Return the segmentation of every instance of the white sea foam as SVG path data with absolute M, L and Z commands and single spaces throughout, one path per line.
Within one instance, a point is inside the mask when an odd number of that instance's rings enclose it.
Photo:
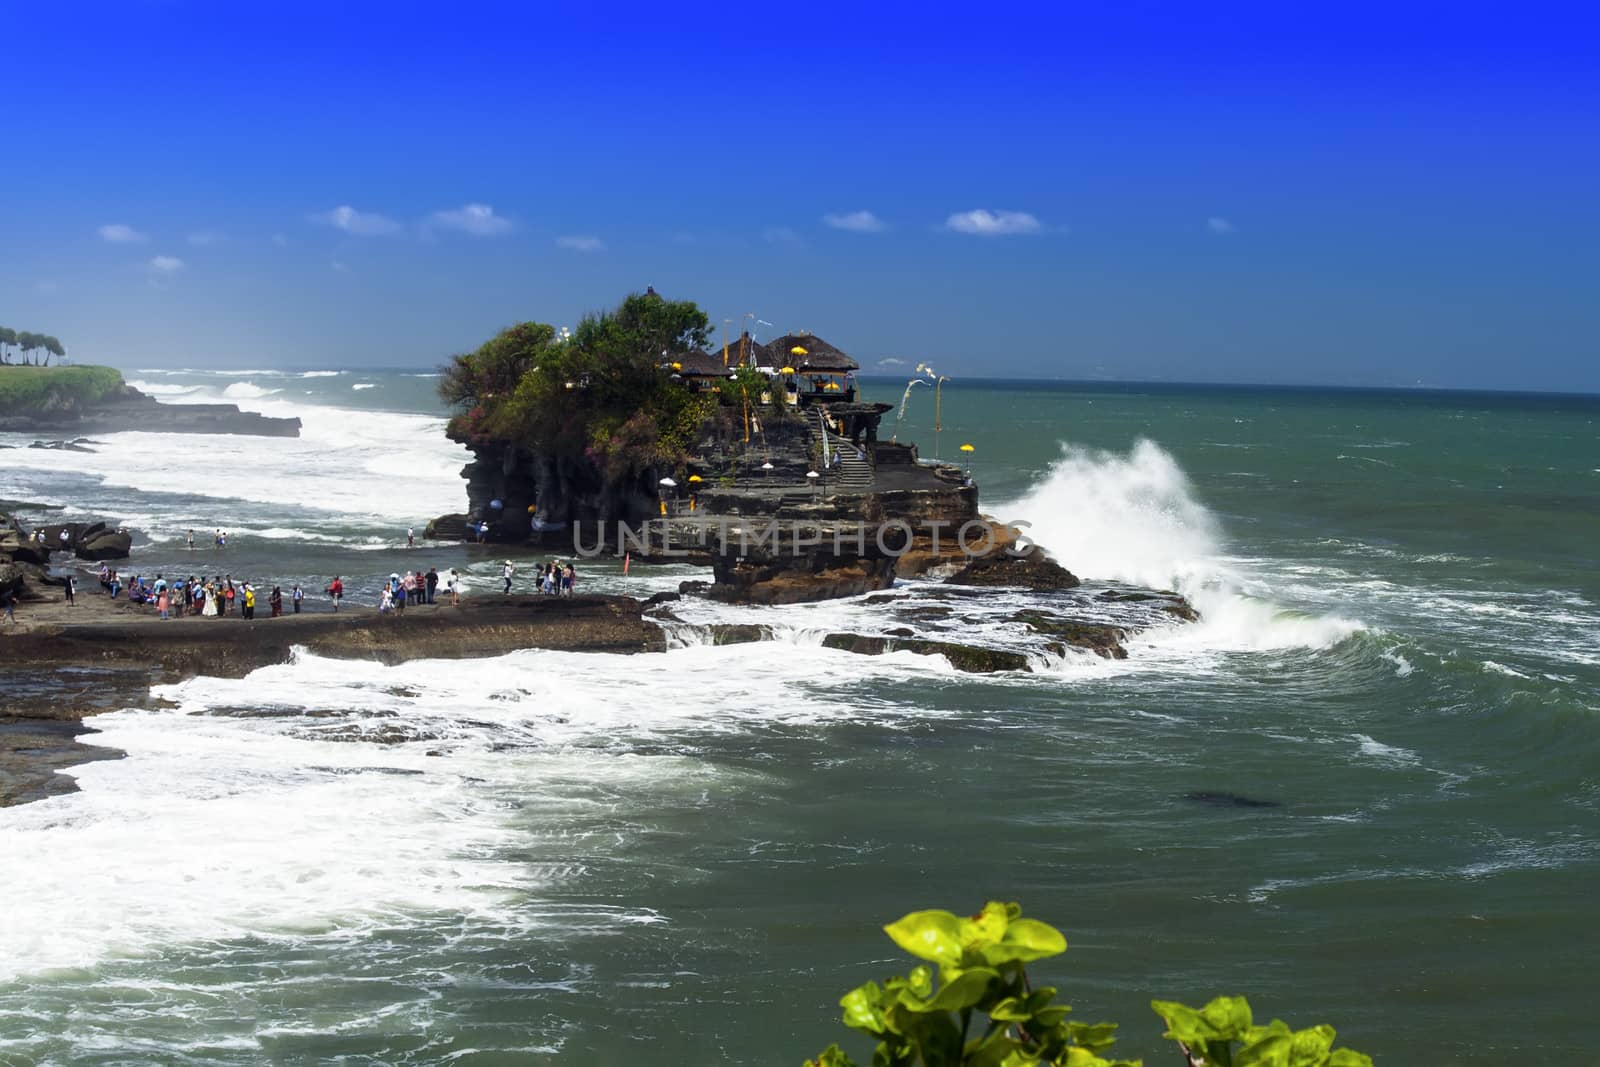
M 231 383 L 222 392 L 223 397 L 232 400 L 251 399 L 265 397 L 282 391 L 277 389 L 267 389 L 249 381 Z
M 349 373 L 345 371 L 327 370 L 316 370 L 301 373 L 300 378 L 307 378 L 334 377 Z
M 291 521 L 282 526 L 296 529 L 295 514 L 305 512 L 367 524 L 414 525 L 432 516 L 461 509 L 465 496 L 459 471 L 471 454 L 443 436 L 443 418 L 417 414 L 351 409 L 290 400 L 250 382 L 234 382 L 219 395 L 208 387 L 162 397 L 173 404 L 232 402 L 242 409 L 277 417 L 299 417 L 303 424 L 299 438 L 128 432 L 100 436 L 93 458 L 66 451 L 35 449 L 9 451 L 7 463 L 20 470 L 69 473 L 90 472 L 108 486 L 155 492 L 175 492 L 281 506 Z M 188 517 L 183 524 L 239 526 L 238 518 L 220 509 L 213 515 Z M 177 536 L 173 524 L 162 524 L 167 536 Z
M 642 829 L 632 808 L 617 811 L 620 797 L 639 807 L 694 804 L 709 792 L 731 789 L 754 772 L 713 769 L 694 755 L 705 737 L 860 720 L 888 730 L 930 717 L 914 708 L 857 708 L 828 681 L 845 663 L 853 677 L 933 677 L 947 670 L 938 659 L 908 655 L 868 658 L 796 644 L 779 656 L 771 644 L 692 649 L 641 658 L 529 651 L 473 662 L 421 660 L 398 667 L 304 655 L 240 679 L 198 678 L 156 690 L 173 708 L 124 711 L 95 719 L 101 742 L 125 751 L 127 758 L 86 764 L 72 771 L 83 792 L 0 811 L 0 851 L 10 872 L 27 871 L 27 892 L 12 892 L 0 914 L 0 979 L 203 942 L 352 934 L 383 925 L 472 922 L 511 931 L 544 920 L 534 905 L 545 891 L 586 878 L 592 852 L 600 861 Z M 637 907 L 611 913 L 602 922 L 652 922 L 660 917 Z
M 1224 561 L 1220 526 L 1196 496 L 1186 476 L 1172 456 L 1149 440 L 1140 440 L 1127 455 L 1068 446 L 1040 483 L 1016 503 L 1001 508 L 1001 518 L 1026 520 L 1032 524 L 1026 533 L 1077 573 L 1089 577 L 1125 581 L 1155 588 L 1175 588 L 1187 596 L 1204 617 L 1200 626 L 1179 626 L 1149 636 L 1150 641 L 1188 647 L 1254 651 L 1291 647 L 1328 647 L 1364 628 L 1360 622 L 1330 614 L 1288 609 L 1274 602 L 1273 592 Z
M 365 390 L 376 388 L 376 384 L 363 382 L 364 383 L 354 383 L 351 388 L 356 391 Z

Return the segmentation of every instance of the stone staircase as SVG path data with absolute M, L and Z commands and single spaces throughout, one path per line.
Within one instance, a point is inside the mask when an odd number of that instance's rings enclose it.
M 820 455 L 822 440 L 826 437 L 830 457 L 837 456 L 838 465 L 826 471 L 826 486 L 829 496 L 836 493 L 855 494 L 870 492 L 875 482 L 874 468 L 870 462 L 858 457 L 856 446 L 847 438 L 839 435 L 826 427 L 822 407 L 813 407 L 808 414 L 808 421 Z

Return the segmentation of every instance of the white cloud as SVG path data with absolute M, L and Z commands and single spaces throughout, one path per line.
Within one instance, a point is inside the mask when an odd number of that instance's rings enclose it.
M 1209 231 L 1216 236 L 1224 236 L 1231 235 L 1235 229 L 1234 225 L 1227 219 L 1219 216 L 1208 217 L 1206 224 Z
M 884 367 L 902 366 L 906 364 L 907 360 L 895 357 L 890 357 L 878 360 L 878 365 Z
M 888 227 L 868 209 L 845 213 L 831 213 L 823 215 L 823 222 L 832 228 L 861 233 L 875 233 L 884 231 Z
M 509 232 L 513 227 L 512 220 L 496 214 L 490 204 L 470 203 L 459 208 L 434 212 L 428 220 L 433 225 L 456 230 L 477 236 L 494 236 Z
M 996 236 L 1037 233 L 1043 226 L 1036 217 L 1026 212 L 1001 210 L 992 212 L 984 209 L 978 209 L 949 215 L 945 227 L 956 232 L 980 236 Z
M 188 233 L 186 240 L 191 246 L 202 247 L 211 245 L 223 241 L 223 236 L 219 231 L 209 229 Z
M 557 238 L 555 243 L 561 247 L 581 252 L 596 252 L 605 250 L 606 246 L 602 240 L 592 235 L 570 235 Z
M 763 232 L 763 237 L 767 242 L 786 244 L 797 244 L 801 241 L 799 235 L 792 227 L 782 226 L 767 226 Z
M 311 217 L 314 222 L 332 226 L 352 235 L 366 237 L 392 235 L 403 229 L 399 223 L 381 214 L 361 212 L 347 205 L 341 205 L 331 210 Z
M 105 241 L 111 243 L 143 243 L 148 239 L 146 235 L 129 225 L 120 223 L 101 225 L 96 232 Z
M 171 276 L 184 269 L 185 265 L 183 261 L 175 256 L 159 255 L 150 259 L 144 264 L 144 268 L 150 273 L 161 276 Z

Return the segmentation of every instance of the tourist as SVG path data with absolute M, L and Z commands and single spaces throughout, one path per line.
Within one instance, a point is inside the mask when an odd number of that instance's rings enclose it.
M 415 548 L 415 543 L 414 528 L 408 528 L 406 536 L 406 544 L 407 548 Z
M 485 542 L 489 527 L 488 521 L 480 521 L 477 528 L 477 541 L 481 544 Z
M 249 582 L 244 582 L 242 588 L 242 617 L 247 620 L 253 620 L 256 601 L 255 590 Z
M 104 591 L 109 591 L 110 583 L 109 577 L 110 571 L 108 564 L 102 562 L 98 570 L 99 583 Z
M 9 588 L 0 588 L 0 608 L 3 608 L 5 620 L 14 625 L 18 625 L 14 612 L 14 608 L 16 597 L 15 593 Z
M 75 593 L 76 589 L 74 576 L 70 574 L 66 576 L 64 586 L 65 600 L 68 606 L 75 606 Z
M 169 591 L 165 584 L 157 582 L 162 586 L 156 594 L 159 617 L 163 620 L 169 619 L 169 612 L 170 602 Z
M 191 552 L 194 551 L 195 543 L 195 536 L 192 528 L 187 531 L 186 540 L 187 550 Z
M 573 595 L 575 586 L 576 577 L 574 565 L 569 562 L 565 567 L 562 578 L 562 595 L 567 596 Z
M 380 598 L 378 607 L 381 614 L 389 614 L 395 610 L 395 600 L 393 592 L 393 587 L 386 583 L 382 588 L 380 594 Z
M 513 577 L 516 569 L 514 563 L 509 559 L 504 562 L 502 577 L 504 584 L 503 594 L 508 595 L 511 590 Z
M 121 589 L 120 581 L 116 571 L 113 570 L 110 575 L 109 588 L 110 599 L 116 600 Z
M 304 594 L 299 584 L 297 583 L 293 585 L 291 596 L 292 608 L 294 614 L 301 613 L 302 602 L 304 598 Z
M 275 585 L 269 595 L 269 617 L 274 618 L 281 617 L 282 613 L 283 597 L 281 591 L 281 587 Z
M 340 578 L 336 575 L 326 590 L 332 601 L 333 609 L 336 614 L 339 610 L 344 593 L 344 587 Z
M 227 575 L 223 595 L 223 602 L 221 606 L 222 614 L 225 615 L 234 608 L 238 594 L 231 579 L 231 575 Z
M 401 583 L 401 597 L 396 599 L 401 603 L 415 605 L 417 601 L 416 592 L 417 587 L 415 573 L 408 569 Z
M 201 613 L 202 617 L 216 617 L 219 611 L 218 606 L 217 590 L 214 584 L 208 581 L 204 585 L 202 590 L 203 602 Z
M 461 583 L 460 575 L 453 567 L 449 573 L 446 583 L 447 592 L 449 593 L 451 606 L 458 608 Z
M 437 587 L 439 583 L 439 576 L 436 568 L 430 566 L 425 578 L 426 603 L 432 606 L 435 602 L 435 596 Z
M 58 537 L 62 551 L 69 551 L 70 532 L 64 527 L 60 532 Z
M 224 545 L 224 538 L 223 531 L 219 528 L 215 530 L 214 539 L 214 545 L 217 550 L 221 550 Z

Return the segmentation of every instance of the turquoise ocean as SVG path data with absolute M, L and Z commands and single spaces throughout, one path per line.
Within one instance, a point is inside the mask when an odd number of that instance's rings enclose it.
M 1173 1062 L 1147 1001 L 1247 993 L 1260 1016 L 1338 1025 L 1342 1040 L 1392 1065 L 1590 1060 L 1593 962 L 1600 934 L 1600 397 L 954 380 L 944 386 L 937 434 L 930 388 L 914 389 L 898 434 L 949 460 L 968 442 L 985 512 L 1020 521 L 1092 590 L 1109 581 L 1183 590 L 1205 619 L 1136 635 L 1126 661 L 1040 657 L 1030 673 L 964 676 L 933 656 L 860 657 L 820 647 L 823 632 L 909 624 L 894 608 L 850 602 L 760 610 L 686 605 L 667 654 L 630 656 L 525 651 L 479 661 L 418 661 L 394 667 L 305 656 L 237 680 L 203 677 L 157 689 L 160 704 L 98 716 L 85 740 L 126 754 L 73 769 L 80 791 L 0 812 L 0 1064 L 715 1064 L 795 1064 L 837 1038 L 865 1058 L 836 1020 L 842 992 L 905 966 L 879 927 L 908 910 L 1011 900 L 1066 931 L 1070 951 L 1036 969 L 1086 1021 L 1121 1021 L 1123 1055 Z M 362 602 L 390 570 L 459 567 L 472 596 L 491 596 L 505 549 L 403 543 L 433 515 L 464 509 L 463 450 L 449 442 L 427 372 L 126 369 L 126 377 L 171 403 L 220 399 L 305 420 L 298 440 L 126 433 L 95 438 L 92 452 L 0 450 L 0 498 L 61 508 L 30 517 L 109 518 L 135 530 L 134 571 L 231 575 L 317 591 L 337 572 Z M 1029 598 L 1003 594 L 912 625 L 929 636 L 1010 647 L 1023 638 L 1005 617 Z M 650 594 L 705 571 L 582 563 L 579 590 Z M 700 628 L 713 621 L 762 621 L 779 640 L 716 648 Z M 898 403 L 906 381 L 867 380 L 867 398 Z M 231 534 L 226 554 L 183 547 L 220 527 Z M 1233 794 L 1261 804 L 1197 803 L 1193 793 Z M 935 603 L 936 589 L 909 582 L 910 601 Z

